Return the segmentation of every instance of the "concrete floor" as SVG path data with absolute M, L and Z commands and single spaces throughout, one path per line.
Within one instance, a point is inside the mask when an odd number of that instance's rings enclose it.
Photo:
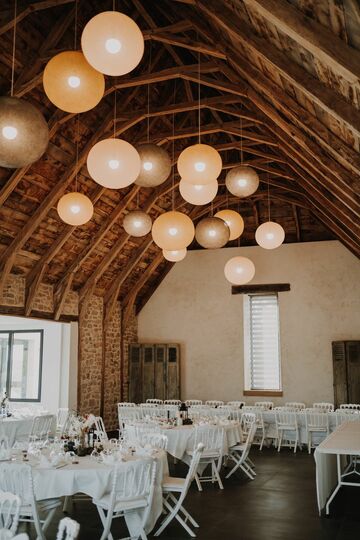
M 223 491 L 209 484 L 205 484 L 203 493 L 198 492 L 195 487 L 191 488 L 185 505 L 201 526 L 196 536 L 200 540 L 360 540 L 360 488 L 343 488 L 332 507 L 332 512 L 329 518 L 320 518 L 317 511 L 315 483 L 315 466 L 313 456 L 309 456 L 306 451 L 295 454 L 284 448 L 279 455 L 274 449 L 265 449 L 261 452 L 255 448 L 250 454 L 256 465 L 257 475 L 255 481 L 248 481 L 241 472 L 225 481 Z M 79 502 L 71 512 L 71 516 L 81 523 L 80 540 L 99 539 L 102 531 L 96 508 L 87 502 Z M 186 540 L 190 538 L 178 523 L 174 520 L 160 537 L 166 540 Z M 113 530 L 115 540 L 127 536 L 126 529 L 119 519 Z M 186 468 L 182 463 L 171 467 L 171 474 L 181 476 L 186 475 Z M 62 516 L 60 511 L 52 528 L 48 530 L 47 539 L 55 539 L 57 523 Z

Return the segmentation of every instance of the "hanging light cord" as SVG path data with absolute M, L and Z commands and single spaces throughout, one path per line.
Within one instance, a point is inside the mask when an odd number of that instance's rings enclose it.
M 79 114 L 77 114 L 77 123 L 76 130 L 77 134 L 76 139 L 76 156 L 75 183 L 75 192 L 79 191 L 78 190 L 78 168 L 79 148 Z
M 115 81 L 114 101 L 114 110 L 113 129 L 113 138 L 117 137 L 116 136 L 117 115 L 117 90 L 116 86 L 117 82 Z
M 201 82 L 200 61 L 200 50 L 198 53 L 198 139 L 199 145 L 201 142 Z
M 271 221 L 270 208 L 270 197 L 269 180 L 269 174 L 267 174 L 267 183 L 268 199 L 268 217 L 269 221 Z
M 11 97 L 13 97 L 14 85 L 14 80 L 15 62 L 15 58 L 16 40 L 16 36 L 17 16 L 17 0 L 15 0 L 14 5 L 14 15 L 13 36 L 13 41 L 12 60 L 12 64 L 11 85 Z
M 243 163 L 243 144 L 242 127 L 242 116 L 240 116 L 240 154 L 241 166 Z M 241 112 L 240 113 L 241 115 Z
M 147 141 L 149 144 L 150 138 L 150 83 L 148 83 L 147 88 Z M 150 40 L 149 60 L 149 73 L 151 72 L 152 64 L 152 43 Z
M 78 14 L 78 0 L 75 0 L 75 8 L 74 33 L 74 49 L 76 52 L 77 46 L 77 32 Z

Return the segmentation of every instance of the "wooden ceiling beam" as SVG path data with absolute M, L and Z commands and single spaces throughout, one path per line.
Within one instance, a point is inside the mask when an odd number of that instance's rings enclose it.
M 351 83 L 358 84 L 360 77 L 360 52 L 349 46 L 329 29 L 322 25 L 312 18 L 308 17 L 302 11 L 297 9 L 285 0 L 244 0 L 245 5 L 251 9 L 255 9 L 259 13 L 268 21 L 275 25 L 277 29 L 286 34 L 321 61 L 326 65 L 345 78 Z
M 344 123 L 356 134 L 360 137 L 360 113 L 338 93 L 324 84 L 302 67 L 296 63 L 273 45 L 269 40 L 259 36 L 243 21 L 238 21 L 233 11 L 224 5 L 220 6 L 215 0 L 198 2 L 202 12 L 212 19 L 216 25 L 228 32 L 232 39 L 249 49 L 271 66 L 308 98 L 339 121 Z
M 203 54 L 220 59 L 226 60 L 226 54 L 218 50 L 217 48 L 207 44 L 196 41 L 191 41 L 187 38 L 176 36 L 173 34 L 163 32 L 154 34 L 149 33 L 147 38 L 153 41 L 164 43 L 182 48 Z

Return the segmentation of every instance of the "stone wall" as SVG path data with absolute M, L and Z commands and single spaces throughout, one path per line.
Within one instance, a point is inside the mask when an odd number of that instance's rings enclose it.
M 104 309 L 102 297 L 92 296 L 85 311 L 80 313 L 79 320 L 78 391 L 78 409 L 80 413 L 86 413 L 103 414 L 105 424 L 108 430 L 116 429 L 118 425 L 116 403 L 121 400 L 126 400 L 128 396 L 128 344 L 137 340 L 137 317 L 132 314 L 122 334 L 120 302 L 116 306 L 112 316 L 108 323 L 104 325 Z M 3 313 L 8 306 L 10 315 L 12 309 L 25 307 L 25 281 L 23 277 L 15 275 L 10 275 L 5 285 L 1 302 Z M 34 301 L 33 308 L 36 312 L 52 315 L 54 308 L 52 285 L 42 284 Z M 77 317 L 79 313 L 78 293 L 70 290 L 64 304 L 63 315 Z M 104 379 L 102 388 L 102 374 L 104 370 Z

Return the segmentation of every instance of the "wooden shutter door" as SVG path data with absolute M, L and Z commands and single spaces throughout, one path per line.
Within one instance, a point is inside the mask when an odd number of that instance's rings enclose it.
M 333 364 L 333 375 L 334 397 L 334 402 L 337 408 L 341 403 L 345 403 L 348 401 L 347 382 L 346 354 L 345 347 L 345 342 L 332 342 Z
M 129 347 L 129 402 L 140 403 L 142 400 L 142 380 L 141 357 L 141 346 L 138 344 L 130 344 Z
M 167 345 L 166 372 L 166 399 L 180 399 L 180 346 L 175 344 L 175 345 Z
M 166 371 L 165 367 L 166 367 L 165 361 L 166 357 L 166 345 L 159 344 L 155 346 L 155 398 L 164 400 L 166 399 L 165 386 L 165 377 Z
M 142 375 L 143 373 L 142 381 L 143 393 L 142 400 L 144 403 L 147 399 L 151 399 L 155 397 L 155 386 L 154 353 L 154 346 L 149 344 L 142 344 Z
M 347 367 L 348 389 L 348 403 L 360 403 L 360 341 L 347 341 L 346 344 Z

